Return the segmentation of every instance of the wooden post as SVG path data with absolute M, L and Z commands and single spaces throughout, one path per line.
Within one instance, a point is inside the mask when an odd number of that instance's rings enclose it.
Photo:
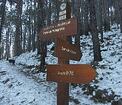
M 69 83 L 58 83 L 57 92 L 57 105 L 69 105 Z M 71 17 L 71 6 L 69 1 L 67 1 L 66 6 L 66 19 L 70 19 Z M 58 58 L 58 63 L 61 64 L 69 64 L 69 60 L 65 59 Z M 67 40 L 66 36 L 65 38 L 62 38 L 66 40 Z
M 69 105 L 69 83 L 58 83 L 57 94 L 57 105 Z
M 57 105 L 69 105 L 69 83 L 56 83 L 58 84 L 57 87 Z M 58 58 L 58 64 L 69 64 L 69 61 L 65 59 Z M 56 38 L 56 44 L 58 40 Z

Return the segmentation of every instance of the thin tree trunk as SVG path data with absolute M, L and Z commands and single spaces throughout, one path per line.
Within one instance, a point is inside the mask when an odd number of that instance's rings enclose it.
M 0 30 L 0 60 L 2 57 L 2 41 L 1 43 L 2 37 L 2 31 L 5 19 L 5 10 L 6 0 L 2 0 L 2 4 L 1 9 L 2 13 L 1 14 L 2 16 L 1 17 Z
M 84 9 L 84 34 L 88 35 L 89 28 L 88 25 L 88 0 L 85 0 L 84 3 L 85 3 L 84 6 L 85 4 Z
M 122 34 L 122 0 L 119 0 L 119 5 L 120 17 L 120 28 Z
M 34 10 L 35 8 L 34 12 L 35 16 L 34 14 L 34 21 L 33 28 L 32 41 L 32 50 L 35 51 L 36 47 L 36 41 L 35 38 L 36 40 L 37 30 L 37 24 L 36 26 L 37 20 L 37 16 L 36 11 L 37 13 L 36 6 L 36 2 L 34 2 Z
M 110 29 L 110 24 L 109 11 L 109 4 L 108 0 L 102 0 L 103 2 L 103 18 L 104 22 L 103 20 L 104 29 L 105 31 L 109 31 Z
M 2 13 L 0 14 L 2 14 L 1 18 L 0 31 L 0 45 L 1 43 L 2 31 L 3 26 L 5 19 L 5 10 L 6 0 L 2 0 L 2 4 L 1 9 Z
M 50 25 L 51 23 L 51 8 L 52 10 L 51 6 L 52 2 L 51 4 L 51 0 L 49 2 L 48 12 L 47 19 L 47 25 Z
M 26 50 L 26 39 L 27 27 L 25 25 L 24 29 L 23 42 L 23 52 L 27 51 Z
M 31 17 L 29 15 L 29 19 L 28 32 L 28 48 L 27 46 L 28 51 L 31 51 L 31 40 L 32 42 L 31 37 L 32 36 L 31 29 L 32 29 L 31 26 Z
M 17 56 L 21 54 L 22 52 L 21 40 L 22 32 L 22 23 L 21 19 L 22 9 L 22 0 L 18 0 L 17 3 L 16 7 L 17 11 L 16 16 L 17 14 L 16 21 L 16 28 L 15 41 L 15 46 L 14 44 L 15 48 L 14 51 L 15 49 L 14 55 Z
M 43 28 L 44 24 L 44 20 L 45 16 L 44 13 L 45 15 L 44 10 L 44 0 L 38 0 L 38 25 L 37 30 L 38 34 L 37 38 L 38 42 L 37 40 L 38 52 L 38 54 L 42 54 L 41 55 L 40 61 L 41 59 L 40 70 L 41 72 L 45 72 L 45 61 L 46 51 L 46 47 L 45 43 L 40 40 L 40 30 Z
M 94 0 L 89 0 L 89 4 L 90 16 L 90 25 L 89 25 L 91 30 L 93 45 L 94 57 L 94 61 L 101 61 L 102 59 L 101 55 L 100 46 L 98 35 L 97 25 L 96 20 L 95 6 L 95 4 Z
M 59 20 L 59 12 L 60 8 L 59 10 L 60 2 L 57 0 L 55 2 L 56 10 L 55 8 L 56 12 L 56 19 L 55 19 L 57 23 Z
M 78 21 L 78 32 L 76 36 L 75 37 L 75 43 L 78 45 L 80 45 L 80 31 L 81 27 L 79 26 L 81 26 L 80 15 L 81 2 L 81 0 L 77 0 L 76 3 L 77 3 L 77 7 L 75 16 L 77 17 Z
M 97 0 L 96 3 L 96 15 L 97 19 L 98 31 L 100 32 L 101 36 L 101 42 L 103 42 L 103 28 L 102 15 L 102 1 L 101 0 Z
M 10 47 L 9 36 L 10 30 L 9 27 L 6 33 L 6 48 L 5 52 L 6 51 L 5 57 L 7 60 L 10 56 Z
M 114 3 L 113 4 L 115 10 L 114 13 L 114 17 L 115 23 L 119 24 L 120 22 L 120 18 L 122 17 L 120 17 L 119 4 L 119 0 L 115 0 L 117 1 L 113 0 Z M 121 3 L 121 0 L 120 1 Z

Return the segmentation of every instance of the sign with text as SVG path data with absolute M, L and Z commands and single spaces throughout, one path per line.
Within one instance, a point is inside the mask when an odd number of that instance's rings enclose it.
M 55 53 L 57 57 L 63 59 L 74 60 L 79 61 L 82 55 L 80 50 L 80 46 L 78 45 L 70 44 L 68 41 L 61 39 L 58 38 L 56 42 Z
M 86 84 L 90 82 L 94 79 L 95 79 L 96 73 L 94 69 L 93 69 L 91 65 L 85 64 L 69 64 L 71 65 L 67 64 L 61 64 L 59 65 L 47 65 L 47 80 L 50 81 L 58 82 L 67 83 L 81 83 Z
M 59 37 L 68 36 L 72 36 L 77 34 L 77 19 L 76 18 L 72 18 L 70 19 L 56 23 L 42 29 L 40 33 L 40 36 L 41 40 L 45 40 L 54 38 Z

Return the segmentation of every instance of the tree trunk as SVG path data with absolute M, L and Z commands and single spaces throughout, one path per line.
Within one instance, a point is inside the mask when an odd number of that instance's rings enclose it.
M 92 36 L 93 45 L 94 57 L 94 61 L 101 61 L 102 59 L 101 55 L 100 46 L 98 35 L 97 25 L 96 20 L 95 6 L 95 4 L 94 0 L 89 0 L 89 4 L 90 16 L 90 24 L 89 24 Z
M 10 30 L 9 27 L 6 33 L 6 48 L 5 52 L 6 50 L 5 57 L 7 60 L 10 56 L 10 47 L 9 36 Z
M 49 2 L 48 12 L 47 19 L 47 25 L 50 25 L 51 23 L 51 8 L 52 10 L 51 5 L 52 5 L 51 0 Z
M 119 0 L 119 5 L 120 17 L 120 28 L 122 34 L 122 0 Z
M 110 24 L 109 11 L 109 1 L 107 0 L 102 0 L 103 2 L 103 6 L 102 4 L 103 8 L 103 12 L 102 10 L 103 14 L 103 21 L 104 29 L 105 31 L 109 31 L 110 29 Z
M 2 41 L 1 43 L 2 37 L 2 31 L 5 19 L 5 10 L 6 0 L 2 0 L 1 13 L 2 11 L 1 15 L 1 19 L 0 28 L 0 60 L 2 57 Z
M 101 36 L 101 42 L 103 42 L 103 27 L 102 14 L 102 1 L 101 0 L 97 0 L 96 3 L 96 16 L 97 20 L 98 30 L 100 32 Z
M 88 35 L 89 30 L 88 23 L 88 0 L 85 0 L 84 3 L 85 3 L 84 6 L 85 4 L 84 9 L 84 34 L 87 35 Z M 81 14 L 82 14 L 82 13 L 81 12 Z
M 38 34 L 37 39 L 38 53 L 38 54 L 42 54 L 41 55 L 40 61 L 41 59 L 40 70 L 41 72 L 45 72 L 45 59 L 46 53 L 45 55 L 46 51 L 46 47 L 45 43 L 40 40 L 40 31 L 43 27 L 45 23 L 44 22 L 45 15 L 43 14 L 45 14 L 44 11 L 44 0 L 38 0 L 38 21 L 37 19 L 38 23 L 37 30 Z
M 58 22 L 59 20 L 59 12 L 60 8 L 59 10 L 60 2 L 57 0 L 55 2 L 56 10 L 55 8 L 56 12 L 56 16 L 55 21 Z
M 22 9 L 22 0 L 18 0 L 17 3 L 16 7 L 17 11 L 16 16 L 17 14 L 16 21 L 16 27 L 15 40 L 15 46 L 14 44 L 15 48 L 14 51 L 15 49 L 14 55 L 17 56 L 21 54 L 22 52 L 21 40 L 22 32 L 22 23 L 21 19 Z
M 81 16 L 80 12 L 81 6 L 81 0 L 76 0 L 78 1 L 73 1 L 75 5 L 74 6 L 75 11 L 74 12 L 75 17 L 77 17 L 78 21 L 78 31 L 76 36 L 75 37 L 75 43 L 78 45 L 80 45 L 80 36 L 81 24 L 82 26 L 80 18 Z M 76 8 L 76 9 L 75 10 L 75 8 Z
M 0 30 L 0 45 L 1 43 L 2 31 L 3 26 L 5 19 L 5 10 L 6 0 L 2 0 L 1 13 L 2 11 L 1 15 L 1 19 Z
M 31 24 L 31 17 L 29 15 L 29 20 L 28 31 L 29 31 L 28 34 L 28 48 L 27 46 L 28 51 L 31 51 L 31 40 L 32 42 L 31 38 L 32 34 L 31 29 L 32 31 Z M 34 40 L 34 39 L 33 38 L 33 40 Z
M 113 5 L 115 10 L 114 13 L 114 19 L 115 23 L 119 24 L 120 22 L 120 18 L 122 17 L 120 17 L 119 4 L 119 0 L 115 0 L 117 1 L 113 0 Z M 121 3 L 121 0 L 120 1 Z
M 36 11 L 37 13 L 36 6 L 36 2 L 34 2 L 34 10 L 35 8 L 34 12 L 35 16 L 34 14 L 34 21 L 33 28 L 32 41 L 32 50 L 35 51 L 36 47 L 36 40 L 35 40 L 37 33 L 37 24 L 36 26 L 37 22 L 37 16 Z
M 23 48 L 23 52 L 27 51 L 26 50 L 26 39 L 27 27 L 25 25 L 24 29 L 23 42 L 23 46 L 22 44 Z

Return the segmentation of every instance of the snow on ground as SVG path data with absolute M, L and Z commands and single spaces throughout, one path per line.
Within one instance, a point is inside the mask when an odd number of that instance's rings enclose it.
M 104 51 L 102 51 L 103 61 L 99 62 L 99 65 L 104 66 L 100 68 L 98 66 L 97 70 L 98 74 L 98 78 L 104 77 L 103 80 L 98 83 L 99 87 L 103 89 L 106 89 L 107 88 L 114 91 L 117 94 L 115 95 L 120 95 L 121 98 L 122 96 L 122 88 L 121 90 L 122 84 L 122 77 L 121 79 L 122 75 L 122 34 L 120 34 L 120 30 L 116 30 L 115 32 L 114 30 L 112 34 L 111 32 L 105 33 L 105 40 L 104 47 L 101 49 L 104 49 Z M 108 37 L 110 38 L 107 42 L 106 38 Z
M 112 90 L 118 95 L 121 97 L 122 97 L 122 88 L 121 90 L 122 84 L 122 53 L 122 33 L 121 35 L 120 30 L 117 30 L 116 27 L 113 27 L 112 31 L 104 33 L 104 43 L 103 43 L 101 48 L 102 52 L 102 56 L 103 60 L 101 62 L 100 61 L 96 70 L 98 74 L 98 77 L 96 78 L 101 78 L 103 79 L 96 84 L 95 85 L 99 86 L 99 89 L 107 89 L 111 91 Z M 93 54 L 90 46 L 92 45 L 91 39 L 88 38 L 90 37 L 82 36 L 84 37 L 82 41 L 81 39 L 81 46 L 87 39 L 87 43 L 86 47 L 83 47 L 83 56 L 79 62 L 73 61 L 71 61 L 71 63 L 88 64 L 92 62 L 93 58 Z M 88 46 L 89 44 L 89 48 Z
M 30 66 L 39 64 L 38 60 L 36 56 L 36 52 L 30 52 L 20 55 L 16 60 L 16 65 L 11 65 L 6 61 L 0 61 L 0 105 L 56 105 L 56 84 L 53 82 L 46 82 L 45 79 L 44 75 L 42 73 L 38 74 L 39 78 L 44 81 L 40 83 L 38 83 L 33 79 L 30 77 L 25 75 L 21 72 L 19 71 L 22 71 L 23 67 L 17 65 L 20 64 Z M 112 31 L 111 31 L 104 33 L 104 42 L 101 46 L 103 60 L 97 64 L 96 69 L 98 75 L 97 75 L 96 79 L 100 81 L 96 83 L 94 82 L 90 83 L 92 87 L 93 85 L 97 86 L 99 87 L 97 88 L 102 90 L 106 89 L 111 93 L 109 93 L 110 95 L 113 90 L 117 96 L 122 97 L 122 88 L 121 90 L 122 84 L 122 34 L 120 34 L 120 30 L 116 29 L 116 27 L 113 27 Z M 84 54 L 79 62 L 70 60 L 70 64 L 90 64 L 93 60 L 93 54 L 91 36 L 87 36 L 83 35 L 81 38 L 81 52 Z M 76 99 L 80 102 L 80 105 L 112 105 L 109 103 L 103 103 L 105 104 L 100 103 L 96 103 L 92 100 L 90 95 L 85 95 L 82 90 L 81 86 L 76 86 L 74 89 L 73 86 L 70 86 L 70 96 Z M 54 43 L 48 46 L 48 54 L 46 58 L 47 65 L 48 64 L 57 64 L 57 58 L 53 56 L 54 52 L 50 50 L 54 44 Z M 77 105 L 73 103 L 75 102 L 70 101 L 70 105 Z
M 35 66 L 40 64 L 40 63 L 37 58 L 39 58 L 35 55 L 37 55 L 37 51 L 33 52 L 27 52 L 22 54 L 18 57 L 16 59 L 16 64 L 27 65 L 28 66 L 35 65 Z
M 18 69 L 22 69 L 11 65 L 4 61 L 0 61 L 0 105 L 55 105 L 56 102 L 55 91 L 54 92 L 55 87 L 51 87 L 51 83 L 46 82 L 42 82 L 41 84 L 36 83 L 34 80 L 28 77 L 27 77 L 20 72 L 19 71 Z
M 40 84 L 36 82 L 31 78 L 25 75 L 21 72 L 20 71 L 21 67 L 16 67 L 10 64 L 6 61 L 0 61 L 0 96 L 0 105 L 56 105 L 56 84 L 52 82 L 45 82 L 47 81 L 40 83 Z M 90 97 L 83 95 L 83 93 L 79 87 L 74 89 L 70 88 L 70 96 L 80 99 L 81 103 L 80 105 L 105 105 L 103 104 L 95 104 L 92 100 L 91 102 Z M 77 105 L 72 102 L 70 102 L 70 105 Z M 108 103 L 107 105 L 109 105 Z

